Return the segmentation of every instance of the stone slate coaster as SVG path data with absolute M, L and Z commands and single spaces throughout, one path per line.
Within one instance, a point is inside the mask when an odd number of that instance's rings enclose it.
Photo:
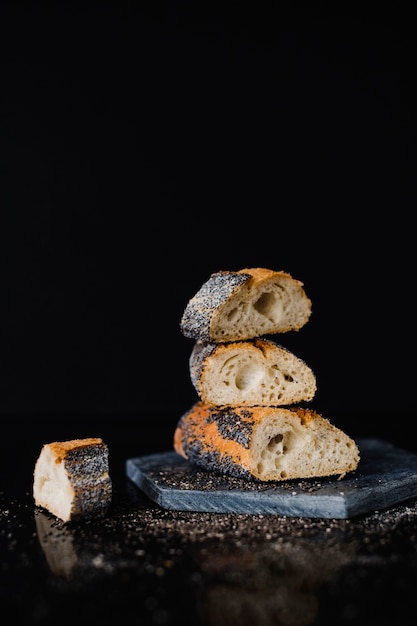
M 276 514 L 297 517 L 324 518 L 348 518 L 386 508 L 417 496 L 417 455 L 377 439 L 356 439 L 361 455 L 358 469 L 339 480 L 337 476 L 317 479 L 297 479 L 271 482 L 249 481 L 223 476 L 195 467 L 174 451 L 131 458 L 126 461 L 126 474 L 149 498 L 165 509 L 189 511 L 254 514 Z

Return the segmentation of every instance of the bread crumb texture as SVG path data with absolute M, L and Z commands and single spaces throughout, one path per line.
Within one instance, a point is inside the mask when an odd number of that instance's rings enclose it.
M 33 494 L 35 504 L 45 509 L 65 522 L 82 520 L 94 517 L 102 517 L 106 514 L 111 503 L 112 495 L 112 483 L 109 471 L 109 461 L 108 448 L 101 438 L 85 438 L 65 441 L 48 443 L 43 446 L 34 467 Z

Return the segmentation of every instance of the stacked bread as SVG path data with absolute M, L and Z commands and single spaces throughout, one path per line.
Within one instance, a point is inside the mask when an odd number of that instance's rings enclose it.
M 315 375 L 303 360 L 273 340 L 269 336 L 300 330 L 310 318 L 312 304 L 304 289 L 303 283 L 286 272 L 260 268 L 247 268 L 237 271 L 220 271 L 212 274 L 188 303 L 181 318 L 180 328 L 184 336 L 195 340 L 189 363 L 191 380 L 199 399 L 179 420 L 174 433 L 174 450 L 195 465 L 210 471 L 248 480 L 275 481 L 336 475 L 341 477 L 358 467 L 359 451 L 355 441 L 316 411 L 302 407 L 300 403 L 312 401 L 317 388 Z

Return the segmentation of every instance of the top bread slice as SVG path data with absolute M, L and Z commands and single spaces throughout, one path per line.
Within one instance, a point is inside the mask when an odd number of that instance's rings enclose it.
M 183 313 L 180 324 L 181 331 L 184 336 L 205 341 L 218 343 L 244 340 L 269 334 L 275 334 L 298 330 L 306 324 L 311 314 L 311 301 L 304 290 L 303 283 L 284 271 L 276 271 L 265 268 L 248 268 L 237 271 L 221 271 L 213 273 L 189 301 Z

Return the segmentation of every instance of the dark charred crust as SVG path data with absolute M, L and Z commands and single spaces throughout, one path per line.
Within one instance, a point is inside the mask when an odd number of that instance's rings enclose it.
M 207 446 L 205 440 L 198 435 L 201 430 L 202 421 L 215 425 L 221 439 L 234 441 L 243 450 L 249 448 L 250 436 L 254 421 L 249 410 L 239 408 L 238 410 L 227 407 L 205 407 L 198 403 L 180 418 L 178 424 L 181 434 L 181 443 L 185 456 L 191 464 L 199 467 L 205 470 L 214 472 L 219 475 L 224 474 L 237 478 L 253 481 L 255 477 L 241 464 L 239 455 L 234 458 L 228 454 Z M 203 410 L 201 414 L 198 409 Z
M 95 444 L 91 446 L 79 447 L 68 451 L 64 461 L 65 467 L 72 482 L 76 483 L 86 481 L 91 481 L 91 475 L 99 476 L 107 472 L 109 467 L 108 460 L 108 447 L 104 444 Z
M 223 455 L 217 450 L 207 451 L 198 440 L 194 440 L 187 448 L 187 456 L 190 463 L 207 471 L 220 475 L 225 474 L 235 478 L 239 478 L 247 480 L 252 480 L 253 478 L 249 471 L 234 462 L 231 457 L 227 455 Z
M 228 271 L 220 271 L 212 274 L 188 303 L 183 314 L 180 324 L 180 328 L 183 335 L 189 338 L 200 339 L 204 341 L 210 341 L 210 322 L 214 312 L 225 302 L 236 289 L 252 278 L 249 274 L 240 273 Z
M 84 489 L 77 491 L 72 507 L 71 519 L 74 521 L 81 519 L 88 519 L 100 517 L 104 517 L 109 509 L 112 495 L 112 484 L 109 477 L 104 480 L 94 485 L 86 485 Z
M 189 368 L 191 381 L 197 391 L 198 391 L 198 384 L 202 373 L 206 365 L 207 360 L 215 350 L 218 344 L 203 341 L 201 340 L 197 340 L 191 353 L 189 361 Z
M 223 439 L 226 439 L 234 441 L 249 450 L 250 443 L 250 439 L 253 428 L 253 420 L 248 419 L 242 415 L 244 422 L 235 411 L 224 409 L 216 412 L 213 412 L 207 421 L 215 422 L 218 431 Z
M 109 473 L 108 448 L 105 443 L 89 445 L 78 447 L 68 451 L 63 461 L 70 481 L 74 488 L 75 497 L 72 505 L 71 520 L 87 519 L 95 517 L 102 517 L 108 512 L 112 496 L 112 483 Z

